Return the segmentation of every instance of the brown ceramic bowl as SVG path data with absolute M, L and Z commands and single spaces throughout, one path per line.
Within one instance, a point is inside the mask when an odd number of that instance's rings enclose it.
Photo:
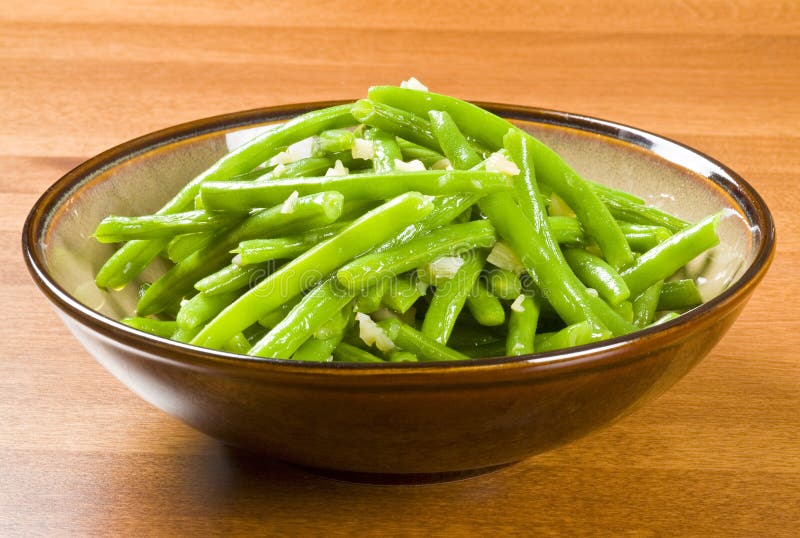
M 134 330 L 116 321 L 134 310 L 135 286 L 111 293 L 95 288 L 92 276 L 112 251 L 89 237 L 98 222 L 108 214 L 152 213 L 184 183 L 227 152 L 226 133 L 248 128 L 261 127 L 331 103 L 316 103 L 247 111 L 188 123 L 138 138 L 100 154 L 63 176 L 37 202 L 24 226 L 23 247 L 30 273 L 73 333 L 103 366 L 142 398 L 189 425 L 227 443 L 301 465 L 358 478 L 389 480 L 439 479 L 484 471 L 551 449 L 618 420 L 673 385 L 712 349 L 736 318 L 769 266 L 774 250 L 774 224 L 765 203 L 749 184 L 728 168 L 698 152 L 658 136 L 615 123 L 554 111 L 493 104 L 482 105 L 511 119 L 556 149 L 582 176 L 628 190 L 692 222 L 725 207 L 736 213 L 720 225 L 721 246 L 697 266 L 707 303 L 666 324 L 607 341 L 563 351 L 521 357 L 474 360 L 469 362 L 383 365 L 297 362 L 250 358 L 179 344 Z

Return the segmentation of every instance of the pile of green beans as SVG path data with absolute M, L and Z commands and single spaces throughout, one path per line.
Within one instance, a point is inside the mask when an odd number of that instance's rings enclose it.
M 524 355 L 582 345 L 639 330 L 667 320 L 703 303 L 695 281 L 675 278 L 680 268 L 718 244 L 719 213 L 692 224 L 649 205 L 632 195 L 579 177 L 554 151 L 508 121 L 467 102 L 419 89 L 385 86 L 371 88 L 366 99 L 306 113 L 269 131 L 230 153 L 192 180 L 154 215 L 108 217 L 97 226 L 95 240 L 120 245 L 96 275 L 97 286 L 117 290 L 134 281 L 159 256 L 170 268 L 153 282 L 141 283 L 136 314 L 122 321 L 135 329 L 181 342 L 252 356 L 291 360 L 383 363 L 451 360 Z

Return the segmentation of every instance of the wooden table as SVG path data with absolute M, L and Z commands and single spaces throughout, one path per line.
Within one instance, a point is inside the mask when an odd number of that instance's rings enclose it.
M 413 534 L 696 536 L 797 536 L 800 531 L 800 270 L 800 3 L 793 1 L 726 0 L 641 3 L 637 0 L 510 2 L 495 0 L 402 3 L 404 7 L 377 7 L 378 2 L 254 2 L 126 2 L 63 2 L 27 0 L 0 6 L 0 285 L 3 304 L 0 349 L 0 535 L 180 535 L 230 532 L 301 535 Z M 140 401 L 103 370 L 67 332 L 27 274 L 20 255 L 19 236 L 24 216 L 37 197 L 67 170 L 104 149 L 144 133 L 195 118 L 268 105 L 359 96 L 373 83 L 397 83 L 411 74 L 440 91 L 469 99 L 536 105 L 604 117 L 666 135 L 718 158 L 747 178 L 767 200 L 778 223 L 779 247 L 773 267 L 733 329 L 700 366 L 660 399 L 615 426 L 583 440 L 487 476 L 442 485 L 377 487 L 331 481 L 278 462 L 263 462 L 231 451 Z

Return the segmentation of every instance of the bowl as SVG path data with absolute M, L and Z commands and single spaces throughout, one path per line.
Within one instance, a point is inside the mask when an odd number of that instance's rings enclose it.
M 667 390 L 706 356 L 732 324 L 769 267 L 774 251 L 775 233 L 771 213 L 755 190 L 732 170 L 693 149 L 654 134 L 612 122 L 562 112 L 516 106 L 480 103 L 486 108 L 515 122 L 555 149 L 584 177 L 622 188 L 691 222 L 726 207 L 731 211 L 720 227 L 721 245 L 693 264 L 706 303 L 665 324 L 602 342 L 561 351 L 511 358 L 483 359 L 452 363 L 398 363 L 382 365 L 306 362 L 251 358 L 190 346 L 142 333 L 118 322 L 136 305 L 136 285 L 117 293 L 96 289 L 92 277 L 112 251 L 89 236 L 105 215 L 152 213 L 181 186 L 254 131 L 331 103 L 311 103 L 246 111 L 190 122 L 132 140 L 88 160 L 57 181 L 35 204 L 23 228 L 23 251 L 31 275 L 70 330 L 98 362 L 140 397 L 194 428 L 231 445 L 346 478 L 382 482 L 409 482 L 443 480 L 484 472 L 551 449 L 609 425 Z

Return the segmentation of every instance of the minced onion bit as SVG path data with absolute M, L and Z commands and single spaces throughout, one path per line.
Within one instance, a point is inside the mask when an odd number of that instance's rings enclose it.
M 380 351 L 385 352 L 393 350 L 395 346 L 391 339 L 385 333 L 369 316 L 358 311 L 355 316 L 359 324 L 359 337 L 364 343 L 370 346 L 374 344 Z

